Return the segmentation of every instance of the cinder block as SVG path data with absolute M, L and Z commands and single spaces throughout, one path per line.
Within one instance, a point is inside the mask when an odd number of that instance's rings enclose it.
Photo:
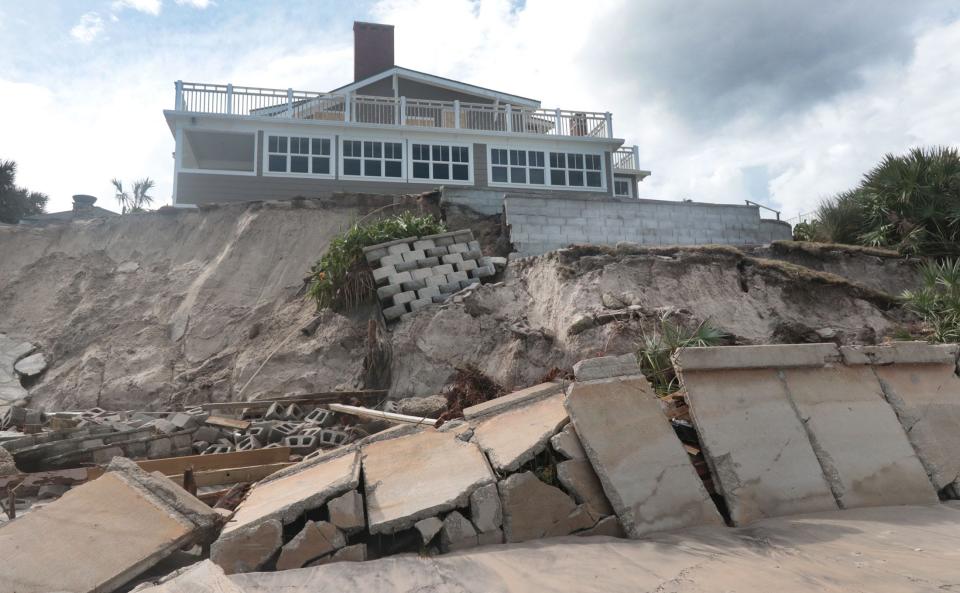
M 408 251 L 401 254 L 405 262 L 415 262 L 426 257 L 423 250 L 415 250 L 413 251 Z
M 440 291 L 438 287 L 434 286 L 430 286 L 417 291 L 418 299 L 425 299 L 440 295 Z
M 480 282 L 476 279 L 470 279 L 466 280 L 459 281 L 459 283 L 461 290 L 463 289 L 470 288 L 475 286 L 479 286 Z
M 424 250 L 434 248 L 435 244 L 434 240 L 430 239 L 424 239 L 413 242 L 413 250 Z
M 416 299 L 416 293 L 413 291 L 405 291 L 407 292 L 402 292 L 394 296 L 394 305 L 400 305 L 411 302 Z
M 429 277 L 433 276 L 433 272 L 431 268 L 419 268 L 421 269 L 416 269 L 411 272 L 411 276 L 413 281 L 420 280 L 424 280 Z
M 468 274 L 465 272 L 454 272 L 446 275 L 448 283 L 459 282 L 459 281 L 468 279 Z
M 459 281 L 455 282 L 451 282 L 444 284 L 439 287 L 442 294 L 451 294 L 460 291 Z
M 426 283 L 424 279 L 418 279 L 402 283 L 401 286 L 404 291 L 415 291 L 426 287 Z
M 441 258 L 444 264 L 454 264 L 462 262 L 464 258 L 461 253 L 453 253 L 446 255 Z
M 468 242 L 468 246 L 469 250 L 474 251 L 480 251 L 481 247 L 479 241 L 473 240 Z
M 407 312 L 406 304 L 400 304 L 389 307 L 383 309 L 382 312 L 386 320 L 390 321 L 398 319 Z
M 378 261 L 389 254 L 388 250 L 385 248 L 378 248 L 365 252 L 365 257 L 367 262 L 372 264 Z
M 434 275 L 443 275 L 451 273 L 455 271 L 452 264 L 443 264 L 432 268 Z
M 432 298 L 425 298 L 421 299 L 418 299 L 410 302 L 411 313 L 424 308 L 432 304 Z
M 408 272 L 417 269 L 417 265 L 415 261 L 410 261 L 406 262 L 402 262 L 395 264 L 395 268 L 397 273 L 404 272 Z
M 388 284 L 401 284 L 408 281 L 412 280 L 412 275 L 408 272 L 399 272 L 393 275 L 388 278 Z
M 372 272 L 373 277 L 375 282 L 380 283 L 384 281 L 388 280 L 389 276 L 397 273 L 397 271 L 393 265 L 392 265 L 374 269 Z
M 457 242 L 466 243 L 474 239 L 472 231 L 468 229 L 460 230 L 452 232 L 454 237 Z
M 378 288 L 377 291 L 378 298 L 382 301 L 387 299 L 403 291 L 400 284 L 389 284 L 388 285 Z
M 462 254 L 463 261 L 470 260 L 476 260 L 483 256 L 480 250 L 470 250 Z
M 441 257 L 444 255 L 448 254 L 448 249 L 442 246 L 439 246 L 424 250 L 428 258 L 429 257 Z
M 450 236 L 444 236 L 438 237 L 434 239 L 435 245 L 439 247 L 448 247 L 456 242 L 454 238 L 451 234 Z
M 432 298 L 433 303 L 436 304 L 441 304 L 445 302 L 449 299 L 450 295 L 441 293 L 440 295 L 434 296 Z
M 407 242 L 391 245 L 387 248 L 388 254 L 400 254 L 405 253 L 411 251 L 410 246 Z
M 431 268 L 435 266 L 440 264 L 440 257 L 426 257 L 416 261 L 417 268 Z
M 402 256 L 398 254 L 393 254 L 380 258 L 380 267 L 391 265 L 395 265 L 403 262 Z
M 457 270 L 457 271 L 468 272 L 477 268 L 477 261 L 472 259 L 470 260 L 466 260 L 455 265 Z
M 433 275 L 425 279 L 426 287 L 434 286 L 438 287 L 446 283 L 446 278 L 444 273 L 440 275 Z
M 482 266 L 475 269 L 470 272 L 470 276 L 477 279 L 489 277 L 495 275 L 495 269 L 493 265 L 487 266 Z
M 452 243 L 448 248 L 449 254 L 459 253 L 463 253 L 470 250 L 466 243 Z

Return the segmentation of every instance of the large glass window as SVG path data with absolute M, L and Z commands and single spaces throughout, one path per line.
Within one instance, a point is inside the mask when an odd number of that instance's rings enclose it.
M 492 181 L 504 183 L 543 185 L 545 183 L 544 152 L 540 151 L 531 151 L 515 149 L 491 149 Z
M 310 175 L 331 175 L 331 139 L 322 137 L 282 136 L 278 135 L 268 135 L 267 142 L 267 171 L 277 173 L 292 173 Z
M 597 154 L 565 153 L 550 152 L 551 185 L 565 185 L 571 187 L 585 187 L 598 188 L 602 187 L 602 156 Z
M 500 183 L 596 188 L 602 188 L 602 155 L 597 154 L 550 152 L 547 160 L 545 151 L 491 148 L 490 152 L 491 174 L 491 182 Z
M 632 179 L 625 177 L 614 177 L 614 195 L 621 197 L 632 197 Z
M 418 179 L 468 181 L 469 177 L 470 157 L 470 148 L 465 146 L 454 146 L 431 144 L 411 144 L 412 177 Z
M 377 141 L 343 140 L 342 146 L 343 160 L 343 175 L 348 176 L 355 176 L 389 178 L 402 178 L 403 147 L 401 143 Z

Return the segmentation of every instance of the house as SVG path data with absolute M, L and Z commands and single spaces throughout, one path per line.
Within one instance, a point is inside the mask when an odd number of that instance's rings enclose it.
M 394 28 L 389 25 L 355 22 L 354 27 L 354 82 L 325 93 L 176 81 L 175 109 L 163 111 L 176 143 L 173 205 L 315 196 L 340 191 L 379 193 L 413 193 L 441 186 L 511 191 L 620 198 L 636 198 L 638 182 L 650 173 L 639 168 L 637 146 L 624 147 L 624 140 L 615 136 L 611 113 L 543 107 L 539 101 L 401 67 L 394 65 Z
M 73 196 L 73 209 L 68 211 L 49 213 L 45 213 L 24 217 L 18 223 L 22 225 L 43 226 L 51 224 L 70 222 L 77 220 L 86 220 L 96 218 L 106 218 L 120 216 L 115 212 L 95 206 L 97 198 L 93 196 L 79 194 Z

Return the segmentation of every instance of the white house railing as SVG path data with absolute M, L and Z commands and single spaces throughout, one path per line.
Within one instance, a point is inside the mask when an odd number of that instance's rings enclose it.
M 310 119 L 381 125 L 395 125 L 560 136 L 581 136 L 613 138 L 611 113 L 555 109 L 535 109 L 510 105 L 421 100 L 417 99 L 321 93 L 314 92 L 176 81 L 175 110 L 192 113 Z
M 613 165 L 614 169 L 634 170 L 640 170 L 639 163 L 639 150 L 637 145 L 629 147 L 622 147 L 613 153 Z

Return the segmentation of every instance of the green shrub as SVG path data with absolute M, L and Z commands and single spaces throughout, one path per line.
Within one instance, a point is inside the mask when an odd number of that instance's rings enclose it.
M 366 224 L 355 224 L 331 241 L 325 254 L 311 269 L 308 295 L 316 302 L 318 309 L 329 308 L 336 310 L 354 309 L 371 298 L 374 293 L 375 284 L 364 256 L 362 248 L 398 239 L 422 236 L 446 232 L 446 225 L 430 216 L 417 216 L 409 211 L 401 214 L 382 218 Z
M 949 259 L 939 263 L 932 261 L 926 262 L 920 267 L 922 282 L 921 288 L 914 291 L 904 291 L 901 297 L 905 308 L 921 317 L 927 327 L 930 339 L 937 342 L 960 342 L 960 259 Z
M 798 241 L 811 242 L 816 240 L 817 236 L 817 230 L 815 224 L 804 221 L 793 226 L 793 240 Z
M 643 373 L 650 382 L 658 395 L 666 395 L 678 390 L 678 380 L 674 371 L 671 358 L 674 353 L 681 348 L 714 346 L 719 344 L 727 337 L 724 331 L 712 326 L 707 319 L 691 329 L 669 319 L 667 314 L 660 318 L 658 326 L 649 331 L 644 330 L 637 352 L 638 361 Z

